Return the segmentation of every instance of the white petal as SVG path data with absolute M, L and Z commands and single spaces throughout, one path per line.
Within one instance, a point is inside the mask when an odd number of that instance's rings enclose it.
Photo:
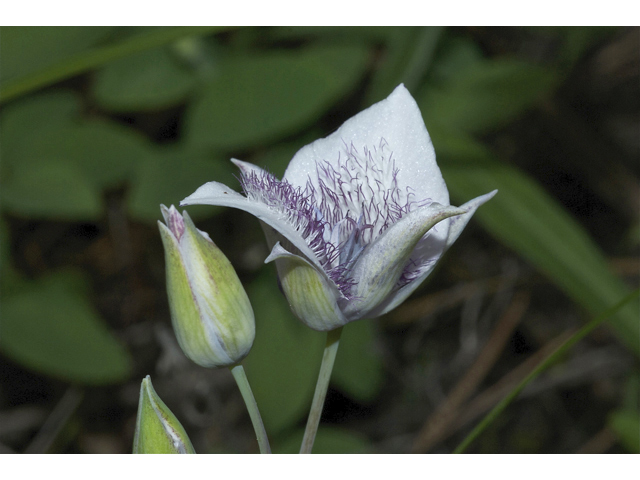
M 225 185 L 218 182 L 208 182 L 200 187 L 192 194 L 180 202 L 181 206 L 198 204 L 224 206 L 235 208 L 245 211 L 253 215 L 276 230 L 294 245 L 297 249 L 317 266 L 321 268 L 320 264 L 314 253 L 308 246 L 302 237 L 289 222 L 264 204 L 256 201 L 251 200 L 229 188 Z
M 294 314 L 310 328 L 320 331 L 329 331 L 344 325 L 348 323 L 336 302 L 340 295 L 332 281 L 328 278 L 323 270 L 317 268 L 302 257 L 288 252 L 279 243 L 275 243 L 271 253 L 264 262 L 268 263 L 275 260 L 281 284 L 286 297 Z
M 435 160 L 435 152 L 418 106 L 404 85 L 399 85 L 386 99 L 377 103 L 348 120 L 335 132 L 324 139 L 320 139 L 304 147 L 295 154 L 283 177 L 294 185 L 304 187 L 310 177 L 317 189 L 316 163 L 325 161 L 337 168 L 338 153 L 344 150 L 344 144 L 353 145 L 361 154 L 364 146 L 369 148 L 378 147 L 382 138 L 387 142 L 395 160 L 395 165 L 398 170 L 398 186 L 403 190 L 408 187 L 415 195 L 416 200 L 430 199 L 435 202 L 445 205 L 449 205 L 449 197 L 447 188 Z
M 162 215 L 165 221 L 165 225 L 169 225 L 169 209 L 163 204 L 160 205 Z
M 253 172 L 259 175 L 268 174 L 265 170 L 251 163 L 232 158 L 231 161 L 233 163 L 241 170 L 243 174 L 247 174 Z
M 495 190 L 487 194 L 475 198 L 460 206 L 460 208 L 466 210 L 466 213 L 450 220 L 450 226 L 445 251 L 455 242 L 478 208 L 492 198 L 496 194 L 498 190 Z
M 476 198 L 462 205 L 460 208 L 466 211 L 466 213 L 449 219 L 450 224 L 449 235 L 445 244 L 443 253 L 452 245 L 459 236 L 479 206 L 483 204 L 493 197 L 498 191 L 494 191 Z M 438 261 L 434 262 L 415 279 L 391 295 L 377 308 L 372 312 L 372 316 L 380 316 L 392 310 L 403 302 L 413 293 L 435 268 Z
M 419 239 L 436 224 L 449 217 L 461 214 L 465 211 L 455 207 L 433 203 L 408 214 L 390 227 L 376 240 L 365 248 L 353 267 L 352 277 L 355 282 L 354 289 L 354 298 L 342 305 L 342 309 L 348 319 L 366 317 L 392 293 Z

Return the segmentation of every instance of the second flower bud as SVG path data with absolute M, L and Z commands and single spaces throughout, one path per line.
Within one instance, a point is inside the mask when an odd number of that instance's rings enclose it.
M 165 251 L 167 287 L 173 327 L 179 343 L 186 356 L 203 367 L 216 367 L 233 365 L 241 360 L 248 354 L 255 337 L 255 323 L 253 310 L 245 291 L 232 265 L 207 234 L 198 230 L 186 212 L 181 215 L 172 205 L 169 209 L 162 205 L 161 209 L 166 225 L 158 222 Z

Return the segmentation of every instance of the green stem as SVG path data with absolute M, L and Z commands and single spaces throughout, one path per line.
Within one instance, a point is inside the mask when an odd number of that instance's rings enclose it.
M 259 411 L 258 407 L 248 381 L 246 374 L 242 365 L 238 364 L 230 368 L 244 400 L 253 424 L 259 446 L 260 453 L 265 454 L 271 453 L 271 451 L 267 435 Z
M 303 439 L 300 451 L 301 454 L 311 453 L 317 432 L 322 411 L 332 371 L 339 345 L 339 342 L 343 327 L 327 332 L 327 339 L 314 395 Z

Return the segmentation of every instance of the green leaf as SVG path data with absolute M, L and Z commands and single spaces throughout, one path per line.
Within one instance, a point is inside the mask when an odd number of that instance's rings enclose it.
M 79 97 L 71 91 L 60 90 L 53 92 L 31 96 L 12 103 L 3 109 L 0 115 L 0 146 L 4 164 L 10 158 L 14 157 L 23 145 L 27 145 L 44 129 L 65 124 L 70 124 L 79 114 L 81 106 Z
M 19 215 L 36 218 L 53 218 L 69 220 L 93 220 L 99 218 L 102 208 L 99 192 L 91 183 L 78 167 L 66 161 L 54 157 L 45 159 L 34 159 L 29 162 L 18 163 L 9 178 L 3 181 L 1 192 L 2 206 L 4 210 Z
M 317 433 L 312 453 L 317 454 L 358 454 L 369 453 L 371 450 L 371 446 L 367 439 L 356 433 L 337 428 L 329 427 L 320 427 Z M 300 430 L 291 435 L 283 441 L 274 445 L 274 453 L 279 454 L 298 454 L 303 437 L 304 431 Z
M 294 318 L 282 293 L 278 291 L 275 272 L 269 267 L 266 273 L 253 282 L 247 290 L 256 316 L 256 339 L 251 351 L 244 363 L 246 371 L 267 431 L 272 437 L 285 429 L 291 427 L 306 416 L 309 410 L 324 346 L 324 335 L 311 330 Z
M 19 76 L 2 82 L 0 86 L 0 102 L 4 102 L 34 90 L 74 76 L 114 60 L 149 49 L 158 47 L 186 37 L 215 32 L 229 28 L 224 27 L 199 26 L 201 27 L 179 27 L 155 28 L 142 34 L 133 36 L 115 44 L 78 52 L 56 62 L 37 62 L 38 67 L 24 72 L 18 72 Z M 15 41 L 5 42 L 5 29 L 2 30 L 3 39 L 0 57 L 4 59 L 5 50 L 19 65 L 19 58 L 20 42 Z M 32 49 L 39 52 L 39 44 Z M 46 47 L 42 51 L 47 52 Z
M 198 187 L 207 182 L 215 180 L 230 185 L 238 184 L 232 174 L 236 173 L 236 168 L 229 159 L 217 158 L 209 158 L 202 153 L 176 148 L 165 147 L 156 157 L 143 159 L 138 166 L 134 181 L 128 199 L 128 210 L 133 217 L 141 220 L 154 222 L 160 218 L 160 204 L 171 205 L 178 205 L 181 200 L 195 191 Z M 205 206 L 189 206 L 189 213 L 193 219 L 210 217 L 220 211 L 219 207 Z
M 95 219 L 102 213 L 101 189 L 123 185 L 132 175 L 137 164 L 155 155 L 156 150 L 145 138 L 128 128 L 111 122 L 99 121 L 80 123 L 73 121 L 79 110 L 77 97 L 67 92 L 59 92 L 21 101 L 9 106 L 2 116 L 2 196 L 4 208 L 17 214 L 40 218 L 49 217 L 77 220 Z
M 619 410 L 611 414 L 609 418 L 609 425 L 615 432 L 624 448 L 631 453 L 640 453 L 640 415 L 638 411 L 630 410 Z
M 433 128 L 431 132 L 442 172 L 451 194 L 458 204 L 498 188 L 498 194 L 489 202 L 481 207 L 475 216 L 491 234 L 526 258 L 589 312 L 594 314 L 604 310 L 623 298 L 629 291 L 620 279 L 612 274 L 602 253 L 584 230 L 561 206 L 530 178 L 519 170 L 497 160 L 493 154 L 476 141 L 459 134 L 448 134 Z M 611 322 L 621 341 L 635 353 L 640 355 L 640 312 L 636 303 L 624 307 Z
M 1 31 L 2 41 L 0 45 L 0 81 L 4 83 L 27 75 L 50 66 L 73 55 L 86 50 L 108 35 L 114 27 L 82 27 L 70 26 L 60 27 L 40 26 L 36 27 L 17 26 L 13 27 L 2 27 Z
M 357 401 L 366 402 L 372 401 L 379 392 L 383 382 L 384 376 L 380 357 L 375 350 L 375 325 L 370 319 L 351 323 L 344 327 L 331 381 L 345 393 Z
M 287 53 L 268 53 L 253 57 L 234 57 L 220 67 L 219 74 L 208 84 L 202 95 L 188 111 L 185 126 L 188 141 L 194 145 L 220 149 L 234 149 L 272 142 L 281 137 L 304 128 L 352 89 L 364 73 L 369 57 L 368 50 L 360 46 L 351 46 L 311 48 Z
M 81 290 L 82 277 L 66 273 L 55 273 L 29 285 L 27 289 L 3 298 L 2 319 L 0 326 L 0 350 L 11 359 L 33 370 L 75 383 L 88 384 L 109 384 L 123 380 L 130 374 L 131 359 L 122 344 L 110 333 Z
M 434 125 L 444 128 L 472 133 L 483 133 L 493 130 L 504 125 L 534 105 L 557 84 L 557 75 L 553 71 L 528 63 L 515 60 L 493 60 L 480 62 L 471 62 L 441 85 L 429 85 L 419 100 L 426 123 L 430 129 Z
M 11 164 L 29 164 L 32 159 L 47 160 L 57 158 L 76 166 L 95 187 L 99 189 L 120 186 L 131 177 L 138 163 L 155 156 L 156 151 L 149 141 L 131 129 L 112 122 L 102 121 L 92 121 L 87 123 L 62 125 L 44 129 L 32 137 L 30 142 L 22 145 L 20 149 L 14 156 L 5 160 Z
M 104 66 L 96 75 L 93 90 L 97 102 L 106 109 L 116 111 L 134 111 L 160 109 L 175 105 L 184 100 L 196 84 L 196 77 L 173 57 L 166 48 L 160 48 L 143 52 L 116 60 Z

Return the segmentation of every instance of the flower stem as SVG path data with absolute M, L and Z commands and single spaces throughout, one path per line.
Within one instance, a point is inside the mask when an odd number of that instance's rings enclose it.
M 302 454 L 311 453 L 317 432 L 322 411 L 334 363 L 339 346 L 339 342 L 343 326 L 328 332 L 327 333 L 327 339 L 324 351 L 318 379 L 301 447 L 300 452 Z
M 254 427 L 261 454 L 270 454 L 271 451 L 268 439 L 260 413 L 243 367 L 240 363 L 230 367 L 230 368 L 242 395 Z

